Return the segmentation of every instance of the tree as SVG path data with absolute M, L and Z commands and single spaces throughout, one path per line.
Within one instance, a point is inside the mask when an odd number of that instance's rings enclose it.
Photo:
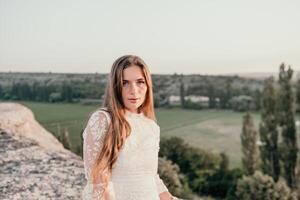
M 274 78 L 270 78 L 265 81 L 264 86 L 262 100 L 261 122 L 259 127 L 260 139 L 262 143 L 260 147 L 260 154 L 262 162 L 261 165 L 262 171 L 266 174 L 271 175 L 276 182 L 280 175 L 280 168 L 278 142 L 277 120 L 276 119 L 276 95 L 274 85 Z
M 180 86 L 180 95 L 181 107 L 184 108 L 185 106 L 185 92 L 183 79 L 183 75 L 181 75 Z
M 4 96 L 4 94 L 1 84 L 0 86 L 0 98 L 1 100 Z
M 229 160 L 229 159 L 226 154 L 222 152 L 220 155 L 221 159 L 220 163 L 220 167 L 212 173 L 207 175 L 208 174 L 204 174 L 207 176 L 203 181 L 204 183 L 196 190 L 199 190 L 200 194 L 213 196 L 217 199 L 236 200 L 235 196 L 236 186 L 238 181 L 242 176 L 242 170 L 238 168 L 228 170 Z
M 297 143 L 297 139 L 295 123 L 295 116 L 294 109 L 293 105 L 294 101 L 291 83 L 291 79 L 293 74 L 293 71 L 290 66 L 286 71 L 284 63 L 282 63 L 280 67 L 279 78 L 279 85 L 277 109 L 277 115 L 282 137 L 281 150 L 281 159 L 283 166 L 283 174 L 287 182 L 288 186 L 295 188 L 297 187 L 297 179 L 296 177 L 298 169 L 297 168 L 297 154 L 298 150 Z
M 225 152 L 221 152 L 220 155 L 221 156 L 220 169 L 221 170 L 225 171 L 229 169 L 229 158 Z
M 235 195 L 235 191 L 238 179 L 242 177 L 242 171 L 238 168 L 231 170 L 228 169 L 229 159 L 225 153 L 217 154 L 198 148 L 192 147 L 185 143 L 183 139 L 176 137 L 172 137 L 167 139 L 163 138 L 161 139 L 159 155 L 160 157 L 164 157 L 169 160 L 170 160 L 179 167 L 181 173 L 184 174 L 189 184 L 191 189 L 196 193 L 200 195 L 210 195 L 215 197 L 222 198 L 228 197 L 228 200 L 233 200 Z M 174 183 L 176 181 L 171 181 Z
M 160 178 L 161 178 L 168 189 L 172 194 L 178 197 L 185 198 L 191 198 L 191 194 L 192 192 L 189 186 L 185 176 L 181 173 L 179 168 L 177 164 L 176 163 L 172 163 L 172 161 L 168 160 L 164 157 L 163 158 L 159 157 L 158 162 L 158 171 Z
M 285 181 L 281 179 L 276 183 L 274 181 L 271 177 L 267 175 L 263 175 L 260 171 L 255 171 L 254 175 L 250 176 L 245 176 L 241 179 L 238 181 L 236 194 L 238 198 L 238 199 L 247 200 L 297 200 L 297 196 L 296 193 L 291 192 L 290 188 L 286 185 Z
M 202 191 L 202 189 L 207 183 L 207 177 L 213 174 L 219 167 L 220 163 L 220 159 L 219 155 L 199 148 L 192 147 L 189 145 L 182 139 L 178 137 L 172 137 L 168 139 L 164 138 L 160 139 L 160 146 L 159 157 L 165 157 L 175 163 L 179 166 L 181 172 L 186 175 L 187 178 L 192 190 L 196 192 Z
M 209 108 L 216 108 L 216 96 L 215 92 L 216 94 L 215 88 L 213 84 L 209 84 L 207 88 L 207 92 L 209 99 Z
M 242 161 L 244 173 L 248 175 L 252 175 L 258 167 L 259 163 L 259 153 L 257 145 L 257 132 L 255 129 L 254 125 L 253 120 L 249 112 L 247 112 L 245 116 L 243 118 L 243 125 L 241 137 L 242 150 L 243 154 L 243 155 Z
M 300 78 L 297 82 L 296 89 L 296 105 L 297 107 L 296 108 L 297 112 L 300 112 Z
M 71 88 L 70 84 L 64 82 L 62 86 L 62 88 L 61 92 L 62 98 L 64 101 L 71 102 L 73 101 L 73 95 L 72 86 Z
M 57 102 L 61 101 L 62 97 L 61 98 L 61 93 L 59 92 L 52 92 L 49 96 L 49 97 L 48 101 L 51 102 Z
M 81 131 L 79 133 L 80 140 L 78 141 L 80 141 L 79 144 L 78 143 L 75 149 L 75 153 L 81 157 L 82 159 L 83 157 L 83 135 L 84 129 L 81 129 Z
M 225 88 L 220 91 L 220 106 L 223 110 L 224 109 L 229 107 L 228 103 L 229 105 L 229 100 L 231 99 L 232 95 L 232 82 L 231 84 L 232 80 L 231 79 L 227 79 L 229 80 L 226 80 L 225 84 Z
M 14 100 L 19 100 L 19 83 L 16 83 L 14 81 L 11 87 L 10 94 L 11 99 Z
M 253 92 L 253 97 L 255 105 L 255 110 L 260 110 L 261 108 L 262 94 L 260 90 L 259 89 L 255 89 Z
M 65 128 L 64 131 L 61 136 L 61 141 L 64 147 L 65 148 L 70 150 L 72 146 L 71 143 L 68 130 L 69 129 Z

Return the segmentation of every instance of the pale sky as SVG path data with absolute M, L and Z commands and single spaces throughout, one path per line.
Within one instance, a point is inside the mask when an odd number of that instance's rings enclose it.
M 133 54 L 141 56 L 149 66 L 151 72 L 155 73 L 212 74 L 256 72 L 276 72 L 281 62 L 289 63 L 294 70 L 300 71 L 300 0 L 247 0 L 181 0 L 123 0 L 118 1 L 69 0 L 0 0 L 0 71 L 43 72 L 98 73 L 107 73 L 115 59 L 124 54 Z

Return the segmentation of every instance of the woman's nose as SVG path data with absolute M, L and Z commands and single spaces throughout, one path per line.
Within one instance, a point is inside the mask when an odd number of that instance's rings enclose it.
M 136 84 L 134 84 L 134 83 L 130 85 L 130 93 L 133 94 L 137 93 L 138 92 L 138 88 Z

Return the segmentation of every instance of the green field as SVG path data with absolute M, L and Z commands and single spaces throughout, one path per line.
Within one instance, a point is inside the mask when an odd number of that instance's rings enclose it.
M 185 110 L 177 108 L 172 109 L 157 109 L 156 112 L 158 123 L 161 128 L 161 137 L 178 136 L 182 138 L 191 145 L 216 152 L 224 151 L 230 156 L 230 167 L 240 167 L 241 163 L 240 135 L 242 127 L 242 119 L 243 113 L 239 113 L 225 110 L 202 110 L 198 111 L 194 110 Z M 86 121 L 90 113 L 98 107 L 94 106 L 90 106 L 78 104 L 55 104 L 28 102 L 23 102 L 23 104 L 30 108 L 34 113 L 36 118 L 46 129 L 55 134 L 59 134 L 65 130 L 69 132 L 70 137 L 74 150 L 76 146 L 80 144 L 81 131 L 82 131 L 86 123 Z M 257 127 L 260 117 L 258 113 L 253 114 L 256 126 Z

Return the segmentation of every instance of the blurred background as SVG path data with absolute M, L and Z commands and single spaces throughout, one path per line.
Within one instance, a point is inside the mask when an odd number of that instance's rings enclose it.
M 114 60 L 125 54 L 139 55 L 148 65 L 152 74 L 156 114 L 161 130 L 161 143 L 159 165 L 159 173 L 173 195 L 189 199 L 287 199 L 299 199 L 300 195 L 298 146 L 299 141 L 300 67 L 300 17 L 298 1 L 238 1 L 234 0 L 168 1 L 74 1 L 0 0 L 0 103 L 14 102 L 25 106 L 33 112 L 36 120 L 68 149 L 82 157 L 82 133 L 90 114 L 101 106 L 107 81 L 107 75 Z

